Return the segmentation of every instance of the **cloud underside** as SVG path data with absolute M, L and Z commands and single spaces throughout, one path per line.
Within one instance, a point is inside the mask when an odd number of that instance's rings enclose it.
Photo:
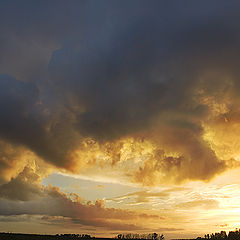
M 0 41 L 0 48 L 3 53 L 0 59 L 0 143 L 0 180 L 2 184 L 11 184 L 11 178 L 15 178 L 33 160 L 60 170 L 88 174 L 111 172 L 128 181 L 148 185 L 159 185 L 163 183 L 181 183 L 185 181 L 198 180 L 207 181 L 230 168 L 238 167 L 239 143 L 238 138 L 240 130 L 239 119 L 239 47 L 238 14 L 229 15 L 232 9 L 228 5 L 224 8 L 216 8 L 210 4 L 207 9 L 189 4 L 189 11 L 181 6 L 164 3 L 152 2 L 146 9 L 144 1 L 135 9 L 134 1 L 127 6 L 123 3 L 99 3 L 95 6 L 90 3 L 76 3 L 64 12 L 61 2 L 55 10 L 54 0 L 46 9 L 44 3 L 39 2 L 36 6 L 26 1 L 13 10 L 7 2 L 1 10 L 0 15 L 1 28 L 4 34 Z M 41 9 L 43 14 L 33 15 L 28 8 Z M 6 187 L 3 191 L 5 195 L 9 194 Z M 31 51 L 36 53 L 29 59 Z M 19 55 L 14 54 L 17 50 L 21 50 Z M 174 18 L 169 16 L 174 11 Z M 206 23 L 206 15 L 210 17 Z
M 64 224 L 94 227 L 110 230 L 140 231 L 149 230 L 147 227 L 141 225 L 142 219 L 156 220 L 161 219 L 158 215 L 142 213 L 133 211 L 115 208 L 108 208 L 104 206 L 104 200 L 96 200 L 94 204 L 90 201 L 86 202 L 78 195 L 74 193 L 64 194 L 59 188 L 51 186 L 45 187 L 39 182 L 40 178 L 35 169 L 26 166 L 23 171 L 18 176 L 7 183 L 0 186 L 0 214 L 2 217 L 0 221 L 4 222 L 5 221 L 28 221 L 32 217 L 38 217 L 37 221 L 43 224 L 56 224 L 60 226 Z M 24 216 L 29 216 L 29 219 L 24 219 Z

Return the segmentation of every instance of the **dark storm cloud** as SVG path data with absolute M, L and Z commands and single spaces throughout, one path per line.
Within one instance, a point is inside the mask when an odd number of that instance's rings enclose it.
M 196 11 L 197 17 L 192 16 L 192 12 L 181 9 L 172 19 L 171 11 L 176 11 L 176 6 L 171 7 L 167 4 L 159 4 L 155 3 L 157 10 L 151 7 L 144 12 L 140 7 L 135 10 L 127 8 L 125 15 L 128 21 L 121 16 L 110 15 L 111 8 L 103 13 L 104 20 L 97 15 L 92 21 L 100 27 L 95 31 L 88 30 L 91 37 L 94 33 L 93 40 L 84 34 L 80 50 L 75 50 L 73 45 L 64 45 L 62 49 L 55 51 L 49 65 L 49 69 L 52 81 L 61 86 L 67 102 L 69 96 L 75 96 L 74 106 L 78 105 L 83 106 L 84 111 L 77 114 L 78 121 L 76 125 L 80 132 L 86 136 L 91 136 L 99 140 L 110 140 L 148 127 L 153 117 L 165 110 L 186 114 L 191 118 L 197 116 L 200 120 L 206 116 L 208 112 L 207 107 L 193 101 L 194 89 L 198 87 L 200 74 L 212 68 L 224 68 L 227 72 L 229 67 L 227 56 L 234 46 L 237 47 L 239 38 L 238 29 L 232 22 L 235 18 L 228 20 L 222 26 L 222 19 L 216 14 L 215 18 L 210 15 L 207 23 L 203 12 L 199 12 L 191 6 L 191 10 Z M 181 119 L 177 124 L 182 124 L 199 128 L 192 120 Z M 204 87 L 213 92 L 212 83 L 203 83 Z M 136 19 L 127 14 L 130 9 L 137 15 Z M 220 49 L 222 56 L 218 59 Z
M 0 134 L 2 138 L 13 143 L 22 145 L 27 147 L 38 154 L 41 157 L 56 164 L 63 165 L 65 147 L 63 151 L 61 144 L 62 141 L 55 136 L 55 132 L 58 127 L 48 129 L 51 119 L 47 112 L 47 108 L 42 104 L 39 95 L 39 91 L 36 85 L 31 82 L 22 82 L 6 75 L 0 75 Z M 63 130 L 61 132 L 62 138 L 64 135 Z
M 72 159 L 69 154 L 80 144 L 82 137 L 92 137 L 101 144 L 107 141 L 115 141 L 126 136 L 135 136 L 140 132 L 146 138 L 154 142 L 158 148 L 155 156 L 136 171 L 137 182 L 152 171 L 156 174 L 170 171 L 177 180 L 190 179 L 209 179 L 226 168 L 226 164 L 217 157 L 215 153 L 203 139 L 203 124 L 214 118 L 216 106 L 226 94 L 237 98 L 239 86 L 238 74 L 239 50 L 239 18 L 240 3 L 232 1 L 193 1 L 176 2 L 150 1 L 103 1 L 99 2 L 89 1 L 72 1 L 68 3 L 64 1 L 20 1 L 1 1 L 0 20 L 0 49 L 3 53 L 0 58 L 0 71 L 9 75 L 0 75 L 0 137 L 12 143 L 25 146 L 47 161 L 61 167 L 72 169 Z M 179 157 L 165 156 L 165 147 L 173 151 L 177 149 Z M 163 151 L 160 159 L 158 152 Z
M 83 3 L 76 3 L 78 7 L 76 8 L 68 8 L 65 6 L 63 1 L 40 1 L 36 2 L 28 1 L 24 1 L 20 2 L 16 1 L 0 1 L 0 49 L 1 53 L 0 60 L 0 72 L 9 74 L 24 81 L 38 80 L 45 75 L 51 52 L 58 47 L 63 41 L 66 35 L 75 32 L 74 27 L 74 22 L 80 22 L 76 19 L 81 11 Z M 71 20 L 67 22 L 67 16 L 71 16 Z

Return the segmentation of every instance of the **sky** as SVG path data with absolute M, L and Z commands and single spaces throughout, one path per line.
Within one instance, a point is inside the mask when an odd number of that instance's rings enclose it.
M 232 0 L 184 0 L 178 1 L 148 0 L 104 0 L 98 1 L 86 0 L 35 0 L 0 0 L 0 232 L 14 232 L 47 234 L 66 233 L 84 233 L 96 236 L 112 237 L 120 233 L 163 233 L 166 239 L 203 236 L 207 233 L 233 230 L 240 226 L 240 120 L 240 2 Z

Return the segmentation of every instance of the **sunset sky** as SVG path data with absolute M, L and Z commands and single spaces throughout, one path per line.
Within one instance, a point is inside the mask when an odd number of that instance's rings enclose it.
M 14 232 L 47 234 L 66 233 L 86 233 L 95 236 L 114 236 L 120 233 L 163 233 L 167 239 L 203 236 L 207 233 L 233 230 L 240 227 L 240 1 L 226 0 L 87 0 L 28 0 L 0 0 L 0 232 Z

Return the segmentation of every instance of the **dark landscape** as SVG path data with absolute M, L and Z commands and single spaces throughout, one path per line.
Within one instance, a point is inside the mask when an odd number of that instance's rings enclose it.
M 156 233 L 148 234 L 130 234 L 132 233 L 124 234 L 119 234 L 113 238 L 102 238 L 96 237 L 86 234 L 61 234 L 51 235 L 33 234 L 11 233 L 6 233 L 2 232 L 1 234 L 0 232 L 0 239 L 3 240 L 92 240 L 90 239 L 99 240 L 127 239 L 144 240 L 165 240 L 164 236 Z M 205 236 L 203 237 L 198 237 L 194 239 L 189 238 L 183 239 L 171 239 L 174 240 L 228 240 L 240 240 L 240 230 L 236 229 L 235 231 L 231 231 L 227 234 L 224 230 L 219 233 L 205 234 Z

